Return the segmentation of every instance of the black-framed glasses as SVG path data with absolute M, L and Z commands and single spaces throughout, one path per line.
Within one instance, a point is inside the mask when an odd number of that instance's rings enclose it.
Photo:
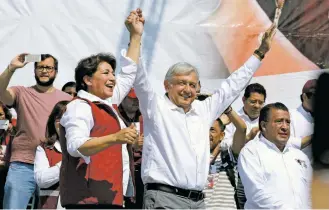
M 45 70 L 49 73 L 53 71 L 54 69 L 54 67 L 52 66 L 37 66 L 36 69 L 37 70 L 40 72 L 43 72 L 41 71 Z

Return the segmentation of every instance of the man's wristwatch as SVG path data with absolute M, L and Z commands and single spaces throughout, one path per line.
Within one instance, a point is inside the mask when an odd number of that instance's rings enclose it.
M 255 53 L 261 60 L 265 57 L 265 53 L 264 53 L 257 49 L 257 50 L 254 51 L 254 55 Z
M 226 113 L 226 115 L 231 113 L 233 109 L 232 108 L 230 105 L 224 112 L 225 115 Z

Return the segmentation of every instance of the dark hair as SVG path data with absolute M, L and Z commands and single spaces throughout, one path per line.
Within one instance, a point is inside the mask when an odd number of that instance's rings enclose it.
M 12 115 L 9 109 L 5 104 L 0 101 L 0 105 L 2 108 L 4 112 L 5 116 L 6 119 L 9 120 L 10 124 L 12 120 Z
M 211 95 L 207 94 L 199 94 L 198 96 L 197 94 L 196 100 L 202 101 L 209 97 Z
M 58 60 L 53 56 L 49 54 L 41 54 L 41 61 L 43 61 L 48 58 L 52 58 L 54 61 L 54 68 L 57 72 L 58 70 Z M 35 70 L 37 67 L 38 62 L 35 62 L 34 65 Z
M 246 99 L 249 98 L 252 93 L 258 93 L 264 96 L 264 100 L 266 100 L 266 92 L 265 87 L 258 83 L 252 83 L 254 84 L 249 84 L 246 88 L 244 94 L 244 96 Z
M 84 83 L 83 78 L 86 75 L 91 77 L 97 70 L 98 67 L 101 62 L 106 62 L 111 65 L 111 66 L 114 72 L 115 71 L 116 65 L 116 61 L 115 57 L 111 54 L 100 53 L 96 55 L 92 55 L 79 61 L 78 65 L 75 69 L 76 91 L 84 90 L 87 91 L 87 85 Z
M 59 137 L 56 131 L 55 124 L 56 119 L 60 119 L 64 113 L 66 109 L 66 105 L 70 102 L 68 101 L 59 101 L 54 107 L 50 115 L 49 116 L 46 127 L 46 137 L 47 141 L 46 142 L 46 146 L 51 147 L 52 147 L 57 140 L 59 140 Z
M 329 105 L 328 95 L 329 89 L 329 73 L 322 73 L 319 78 L 317 82 L 317 86 L 316 93 L 314 97 L 315 102 L 314 107 L 314 132 L 312 140 L 312 147 L 314 163 L 318 165 L 328 164 L 321 160 L 324 153 L 329 151 L 329 141 L 327 141 L 328 131 L 328 123 L 329 113 L 328 109 Z
M 72 81 L 69 81 L 71 82 L 67 82 L 62 88 L 62 92 L 63 91 L 68 87 L 76 87 L 76 83 Z
M 224 132 L 226 127 L 223 122 L 222 122 L 220 118 L 217 118 L 216 121 L 217 121 L 222 132 Z
M 261 122 L 263 121 L 267 122 L 268 120 L 269 115 L 271 110 L 274 109 L 279 110 L 283 110 L 289 112 L 288 108 L 282 103 L 278 102 L 274 103 L 272 103 L 265 106 L 261 109 L 259 119 L 259 127 L 260 131 L 262 131 Z

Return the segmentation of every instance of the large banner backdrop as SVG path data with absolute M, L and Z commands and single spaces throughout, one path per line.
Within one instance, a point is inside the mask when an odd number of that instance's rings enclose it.
M 130 10 L 140 7 L 144 12 L 146 19 L 145 31 L 143 36 L 142 55 L 153 84 L 160 94 L 164 93 L 163 82 L 164 76 L 168 68 L 176 62 L 185 61 L 197 66 L 201 74 L 202 92 L 211 93 L 213 89 L 220 86 L 220 82 L 245 62 L 258 46 L 261 35 L 271 24 L 275 10 L 275 0 L 139 0 L 38 0 L 2 0 L 0 7 L 0 68 L 5 69 L 12 58 L 19 53 L 25 52 L 33 54 L 48 53 L 52 54 L 59 59 L 59 74 L 54 85 L 59 88 L 68 81 L 74 80 L 74 69 L 80 58 L 99 52 L 111 52 L 119 59 L 120 49 L 127 47 L 129 34 L 124 25 L 124 21 Z M 267 103 L 281 101 L 293 109 L 300 104 L 299 96 L 303 85 L 308 79 L 316 78 L 323 68 L 327 68 L 329 64 L 328 47 L 328 27 L 329 0 L 286 0 L 272 48 L 252 81 L 262 83 L 268 91 Z M 33 69 L 33 64 L 28 64 L 25 68 L 16 71 L 10 85 L 22 85 L 27 86 L 35 84 Z M 235 109 L 242 105 L 240 97 L 234 104 Z M 119 65 L 116 71 L 120 71 Z

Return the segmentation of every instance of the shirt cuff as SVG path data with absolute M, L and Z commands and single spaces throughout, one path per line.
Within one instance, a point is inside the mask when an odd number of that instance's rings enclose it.
M 90 163 L 90 156 L 85 156 L 83 155 L 77 150 L 78 155 L 82 158 L 83 158 L 83 159 L 87 165 L 88 164 Z
M 131 58 L 127 57 L 127 51 L 126 49 L 122 49 L 121 52 L 121 56 L 120 60 L 121 64 L 121 68 L 127 66 L 131 65 L 135 65 L 136 67 L 136 64 Z M 126 72 L 124 73 L 130 73 L 128 72 L 124 71 Z M 139 60 L 141 59 L 140 57 Z M 123 68 L 122 70 L 124 70 Z
M 258 69 L 261 64 L 261 62 L 256 56 L 253 55 L 246 61 L 245 65 L 250 68 L 256 70 Z

